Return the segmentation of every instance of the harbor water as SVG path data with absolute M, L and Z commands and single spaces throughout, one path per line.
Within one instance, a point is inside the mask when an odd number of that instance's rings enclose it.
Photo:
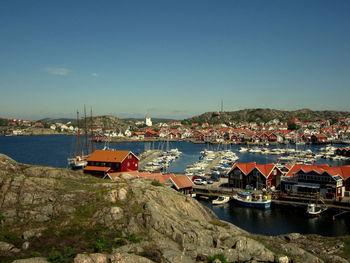
M 307 218 L 305 215 L 305 207 L 301 208 L 288 206 L 273 206 L 268 210 L 262 210 L 236 206 L 232 203 L 213 207 L 209 201 L 199 201 L 204 205 L 208 207 L 214 211 L 220 219 L 230 222 L 241 228 L 253 233 L 268 235 L 276 235 L 294 232 L 305 234 L 319 234 L 327 236 L 337 236 L 350 234 L 350 213 L 339 216 L 335 221 L 332 216 L 338 212 L 330 210 L 320 217 L 316 218 Z M 67 158 L 74 153 L 75 143 L 75 137 L 64 135 L 44 135 L 42 136 L 0 136 L 0 152 L 7 155 L 17 161 L 23 163 L 63 168 L 67 168 Z M 122 143 L 111 143 L 108 147 L 119 150 L 130 150 L 137 154 L 147 150 L 156 149 L 178 148 L 183 154 L 169 167 L 168 172 L 183 173 L 187 165 L 198 161 L 200 151 L 206 149 L 215 151 L 229 149 L 235 152 L 239 158 L 239 162 L 246 162 L 269 163 L 277 161 L 278 156 L 274 155 L 263 155 L 244 152 L 243 153 L 237 152 L 241 145 L 222 145 L 196 144 L 188 142 L 126 142 Z M 327 163 L 331 165 L 344 165 L 349 164 L 349 161 L 335 161 L 319 159 L 316 164 L 323 163 Z M 298 149 L 310 149 L 315 152 L 325 145 L 297 145 Z M 295 145 L 280 145 L 276 146 L 268 146 L 268 148 L 276 148 L 295 147 Z M 95 148 L 101 149 L 105 146 L 104 143 L 98 143 Z M 337 145 L 338 148 L 344 145 Z

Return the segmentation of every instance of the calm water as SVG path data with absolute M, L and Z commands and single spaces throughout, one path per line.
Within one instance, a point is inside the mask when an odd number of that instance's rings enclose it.
M 230 222 L 250 232 L 266 235 L 275 235 L 293 232 L 305 233 L 315 233 L 329 236 L 350 235 L 350 214 L 338 217 L 334 222 L 331 217 L 337 211 L 331 211 L 319 218 L 314 218 L 310 219 L 305 217 L 305 208 L 285 207 L 273 207 L 267 211 L 256 209 L 240 207 L 230 203 L 225 205 L 212 207 L 210 203 L 205 201 L 200 201 L 205 205 L 209 207 L 222 219 Z M 63 168 L 67 166 L 67 158 L 74 153 L 75 143 L 75 137 L 63 135 L 52 135 L 48 136 L 12 136 L 6 137 L 0 136 L 0 152 L 9 156 L 19 162 L 24 163 L 57 167 Z M 182 173 L 188 164 L 190 164 L 198 160 L 199 152 L 204 149 L 215 150 L 230 149 L 237 153 L 240 162 L 250 162 L 255 161 L 259 163 L 266 163 L 275 162 L 279 156 L 273 156 L 238 152 L 239 145 L 220 147 L 216 145 L 194 144 L 187 142 L 172 142 L 167 145 L 162 142 L 128 142 L 124 143 L 111 143 L 110 148 L 121 150 L 130 150 L 137 154 L 149 149 L 165 149 L 166 147 L 177 148 L 183 152 L 182 156 L 175 161 L 169 168 L 169 172 Z M 326 162 L 332 165 L 344 165 L 349 163 L 343 162 L 333 162 L 320 159 L 317 163 L 322 163 Z M 311 148 L 314 152 L 323 146 L 298 146 L 298 149 L 304 149 Z M 105 145 L 102 143 L 96 145 L 96 149 L 102 149 Z M 268 146 L 274 148 L 277 146 Z M 286 146 L 278 146 L 282 148 Z
M 231 202 L 227 203 L 227 204 L 214 206 L 208 201 L 198 200 L 204 205 L 212 209 L 219 218 L 232 223 L 249 232 L 264 235 L 272 236 L 295 232 L 303 234 L 318 234 L 326 236 L 335 236 L 350 235 L 350 213 L 342 215 L 333 220 L 333 215 L 337 214 L 339 211 L 332 210 L 328 210 L 321 215 L 320 217 L 308 218 L 305 213 L 306 207 L 278 206 L 273 206 L 269 209 L 265 210 L 238 206 Z

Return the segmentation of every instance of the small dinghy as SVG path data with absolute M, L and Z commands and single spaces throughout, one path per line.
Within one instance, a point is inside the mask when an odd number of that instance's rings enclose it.
M 224 204 L 228 202 L 229 202 L 230 198 L 230 197 L 223 196 L 219 196 L 218 198 L 212 201 L 212 204 L 218 205 L 219 204 Z

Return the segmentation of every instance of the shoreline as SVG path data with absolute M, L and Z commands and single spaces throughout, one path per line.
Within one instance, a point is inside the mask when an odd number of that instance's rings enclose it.
M 190 142 L 196 144 L 212 144 L 219 145 L 217 144 L 226 145 L 235 145 L 258 146 L 264 146 L 291 145 L 296 145 L 293 143 L 288 143 L 268 142 L 268 144 L 260 142 L 257 143 L 253 142 L 219 142 L 205 141 L 197 140 L 192 138 L 184 139 L 180 139 L 146 138 L 141 139 L 123 138 L 109 138 L 109 140 L 94 140 L 94 142 L 104 142 L 108 141 L 114 143 L 137 142 L 182 142 L 180 141 L 186 142 Z M 43 135 L 47 136 L 54 135 L 75 136 L 75 133 L 63 133 L 34 133 L 26 134 L 12 135 L 14 134 L 9 135 L 1 134 L 0 137 L 13 137 L 34 136 L 43 136 Z M 336 140 L 338 141 L 331 141 L 315 143 L 308 143 L 304 145 L 316 145 L 339 144 L 350 144 L 350 141 L 342 141 Z

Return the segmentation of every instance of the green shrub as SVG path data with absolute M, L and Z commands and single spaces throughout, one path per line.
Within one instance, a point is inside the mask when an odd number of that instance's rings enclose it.
M 41 257 L 42 255 L 42 253 L 37 251 L 34 251 L 30 253 L 30 257 Z
M 217 259 L 218 259 L 222 262 L 220 263 L 228 263 L 228 262 L 224 254 L 214 254 L 216 255 L 210 256 L 207 258 L 208 263 L 212 263 L 213 262 Z
M 211 224 L 217 226 L 227 228 L 229 225 L 226 223 L 219 220 L 214 220 L 210 221 Z
M 151 184 L 154 186 L 163 186 L 163 184 L 162 184 L 157 180 L 152 180 Z
M 54 250 L 49 253 L 48 257 L 47 257 L 49 262 L 56 263 L 67 263 L 71 262 L 76 253 L 77 252 L 73 249 L 68 247 L 64 247 L 62 251 L 60 251 Z

